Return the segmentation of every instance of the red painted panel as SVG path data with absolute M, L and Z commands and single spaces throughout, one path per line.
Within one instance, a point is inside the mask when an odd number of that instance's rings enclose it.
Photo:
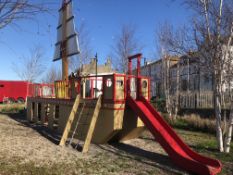
M 13 100 L 17 100 L 19 98 L 23 98 L 25 101 L 28 91 L 28 86 L 29 82 L 25 81 L 6 81 L 0 80 L 0 102 L 3 102 L 3 99 L 6 98 L 12 98 Z
M 16 101 L 17 101 L 18 98 L 21 98 L 25 100 L 28 95 L 30 97 L 35 96 L 35 89 L 37 89 L 36 97 L 37 96 L 46 96 L 46 94 L 48 94 L 46 90 L 47 90 L 46 87 L 52 88 L 51 89 L 51 95 L 48 96 L 54 96 L 54 86 L 51 84 L 35 84 L 25 81 L 6 81 L 0 80 L 0 102 L 3 102 L 3 99 L 6 98 L 10 98 Z

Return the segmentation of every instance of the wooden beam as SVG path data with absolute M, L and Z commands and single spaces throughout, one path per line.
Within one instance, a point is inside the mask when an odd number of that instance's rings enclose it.
M 96 104 L 94 112 L 90 122 L 89 128 L 87 132 L 86 139 L 85 139 L 82 151 L 82 153 L 84 153 L 88 152 L 89 148 L 93 135 L 96 124 L 99 114 L 99 113 L 101 106 L 102 96 L 100 95 Z
M 45 123 L 46 113 L 47 109 L 46 111 L 46 105 L 42 103 L 41 104 L 41 123 L 44 124 Z
M 80 95 L 77 95 L 73 106 L 70 114 L 68 119 L 64 130 L 63 133 L 62 137 L 59 144 L 60 146 L 64 146 L 68 137 L 70 130 L 76 114 L 77 112 L 78 107 L 80 102 Z
M 33 111 L 32 106 L 32 102 L 27 100 L 27 119 L 30 123 L 32 121 Z
M 35 102 L 34 105 L 33 118 L 33 122 L 38 122 L 38 106 L 39 104 Z
M 68 64 L 69 66 L 68 57 L 66 55 L 65 53 L 62 59 L 62 80 L 64 80 L 68 81 L 68 71 L 69 67 Z M 67 48 L 66 46 L 65 50 L 66 48 Z M 63 51 L 65 52 L 67 51 Z
M 48 128 L 52 130 L 53 130 L 54 119 L 55 115 L 55 105 L 54 104 L 50 104 L 49 109 L 48 124 Z
M 67 9 L 68 11 L 67 7 L 66 2 L 63 7 L 64 8 L 63 12 L 62 21 L 63 28 L 62 26 L 62 32 L 63 36 L 61 45 L 62 53 L 62 80 L 64 80 L 68 81 L 68 73 L 69 65 L 67 53 Z

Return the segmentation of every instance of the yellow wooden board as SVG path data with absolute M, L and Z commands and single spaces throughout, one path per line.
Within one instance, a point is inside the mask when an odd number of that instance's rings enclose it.
M 59 144 L 60 146 L 64 146 L 66 141 L 68 137 L 69 132 L 71 128 L 74 118 L 77 112 L 78 107 L 80 102 L 80 95 L 77 95 L 76 99 L 69 117 L 67 121 L 66 126 L 63 133 L 62 137 Z
M 97 101 L 95 109 L 91 120 L 87 134 L 83 147 L 82 152 L 85 153 L 88 151 L 93 135 L 93 134 L 96 124 L 99 114 L 99 113 L 101 106 L 101 102 L 102 96 L 99 96 L 98 101 Z

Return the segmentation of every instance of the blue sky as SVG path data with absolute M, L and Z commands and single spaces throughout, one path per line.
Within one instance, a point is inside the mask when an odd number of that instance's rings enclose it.
M 138 42 L 141 42 L 144 47 L 143 54 L 148 59 L 153 60 L 157 59 L 155 45 L 155 32 L 159 25 L 165 21 L 170 22 L 176 26 L 178 26 L 188 22 L 191 13 L 182 6 L 180 1 L 164 0 L 93 0 L 73 0 L 74 4 L 74 11 L 76 19 L 76 25 L 79 25 L 80 21 L 84 21 L 88 30 L 90 35 L 93 52 L 97 52 L 100 62 L 101 63 L 105 62 L 105 59 L 111 52 L 113 44 L 117 35 L 119 34 L 120 28 L 123 24 L 132 24 L 136 27 Z M 60 0 L 37 0 L 52 3 L 48 6 L 52 9 L 51 14 L 46 14 L 38 15 L 36 22 L 31 20 L 17 22 L 17 26 L 13 25 L 8 26 L 0 31 L 0 79 L 11 80 L 18 80 L 19 78 L 13 70 L 12 62 L 17 63 L 22 55 L 29 55 L 29 49 L 34 45 L 41 45 L 46 52 L 45 57 L 45 62 L 48 68 L 52 66 L 61 67 L 60 62 L 53 63 L 52 60 L 54 49 L 54 44 L 56 41 L 56 30 L 58 18 L 58 10 L 61 4 Z

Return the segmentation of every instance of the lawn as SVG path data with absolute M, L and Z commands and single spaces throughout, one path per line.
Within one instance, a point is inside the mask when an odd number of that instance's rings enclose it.
M 5 113 L 17 113 L 23 110 L 24 110 L 25 106 L 25 104 L 20 104 L 16 103 L 12 104 L 2 104 L 1 102 L 0 107 L 0 112 Z
M 117 174 L 122 174 L 130 175 L 136 174 L 140 175 L 147 174 L 159 174 L 163 175 L 170 174 L 188 174 L 173 164 L 159 144 L 154 141 L 152 135 L 147 131 L 144 132 L 140 138 L 135 139 L 121 143 L 98 145 L 92 144 L 90 150 L 87 154 L 81 154 L 80 152 L 69 147 L 60 147 L 52 142 L 42 133 L 38 131 L 38 127 L 32 124 L 27 123 L 25 113 L 13 113 L 15 114 L 9 113 L 0 114 L 0 175 L 21 174 L 74 174 L 98 174 L 102 175 Z M 177 132 L 191 148 L 202 154 L 210 157 L 219 159 L 223 164 L 223 170 L 220 174 L 227 175 L 233 175 L 233 156 L 232 152 L 229 154 L 219 153 L 216 148 L 216 143 L 214 135 L 195 131 L 188 131 L 180 129 L 176 129 Z M 233 146 L 231 148 L 233 151 Z

